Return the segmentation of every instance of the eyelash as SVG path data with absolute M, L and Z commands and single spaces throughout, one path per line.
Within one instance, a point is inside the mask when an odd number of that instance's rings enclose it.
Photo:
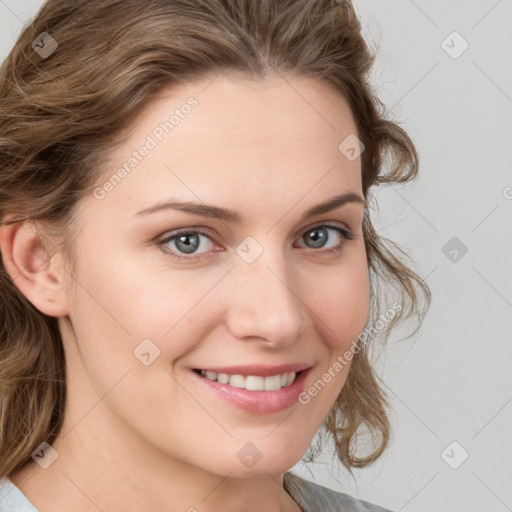
M 190 262 L 206 258 L 205 253 L 201 253 L 195 256 L 177 255 L 170 251 L 165 245 L 182 235 L 187 234 L 185 235 L 197 234 L 205 236 L 215 243 L 215 241 L 209 233 L 201 230 L 189 229 L 183 229 L 157 242 L 158 245 L 166 255 L 177 261 L 182 260 L 186 260 Z M 333 229 L 342 235 L 343 241 L 335 247 L 327 250 L 317 249 L 310 249 L 311 252 L 321 252 L 330 255 L 337 255 L 343 250 L 345 243 L 354 239 L 353 235 L 350 231 L 335 225 L 325 224 L 320 224 L 305 229 L 299 234 L 299 238 L 303 236 L 307 233 L 316 229 L 323 228 Z

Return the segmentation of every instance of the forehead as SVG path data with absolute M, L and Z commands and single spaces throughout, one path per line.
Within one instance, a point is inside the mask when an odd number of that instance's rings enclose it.
M 103 183 L 124 165 L 123 177 L 107 195 L 111 204 L 121 200 L 133 210 L 148 207 L 148 201 L 159 199 L 166 193 L 178 196 L 185 200 L 224 201 L 237 197 L 242 202 L 257 199 L 271 201 L 270 192 L 282 197 L 286 192 L 292 199 L 315 189 L 314 195 L 320 198 L 349 190 L 361 190 L 360 159 L 350 161 L 338 150 L 341 142 L 357 131 L 348 103 L 330 85 L 318 79 L 309 77 L 272 75 L 264 79 L 253 79 L 239 74 L 225 73 L 194 82 L 172 86 L 143 108 L 131 122 L 128 138 L 113 151 Z M 150 148 L 143 157 L 132 155 L 144 147 Z
M 161 91 L 157 98 L 143 108 L 132 122 L 130 128 L 132 136 L 128 143 L 132 143 L 156 129 L 163 122 L 172 120 L 172 137 L 164 137 L 170 144 L 181 135 L 199 140 L 208 145 L 214 145 L 217 140 L 222 138 L 224 148 L 228 148 L 238 142 L 254 143 L 263 142 L 267 145 L 278 135 L 281 140 L 302 135 L 310 138 L 332 136 L 335 142 L 344 134 L 357 133 L 350 107 L 343 96 L 328 83 L 313 77 L 273 74 L 264 78 L 253 78 L 240 73 L 225 71 L 219 75 L 210 76 L 194 82 L 177 84 Z M 188 106 L 194 100 L 195 107 Z M 166 130 L 164 135 L 171 135 Z

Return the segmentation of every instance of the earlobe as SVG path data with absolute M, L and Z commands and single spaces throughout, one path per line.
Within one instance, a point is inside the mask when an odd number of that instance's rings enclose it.
M 57 317 L 68 315 L 68 306 L 65 292 L 64 269 L 61 264 L 57 247 L 50 239 L 39 233 L 32 221 L 23 221 L 13 224 L 0 226 L 0 248 L 3 264 L 7 272 L 19 290 L 38 310 L 47 315 Z

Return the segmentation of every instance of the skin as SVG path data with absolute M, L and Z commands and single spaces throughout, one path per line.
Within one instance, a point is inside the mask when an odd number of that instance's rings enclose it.
M 139 163 L 137 167 L 101 201 L 91 195 L 83 199 L 80 210 L 76 273 L 70 274 L 60 251 L 48 258 L 32 224 L 22 223 L 1 229 L 0 246 L 7 269 L 22 292 L 42 313 L 58 317 L 66 354 L 68 401 L 62 432 L 53 444 L 59 458 L 45 470 L 32 461 L 10 477 L 42 512 L 113 510 L 238 511 L 250 506 L 262 512 L 301 510 L 283 488 L 283 474 L 301 459 L 333 405 L 347 377 L 349 363 L 308 403 L 270 414 L 252 414 L 220 399 L 190 373 L 192 368 L 255 363 L 270 365 L 305 361 L 313 366 L 304 389 L 316 382 L 351 345 L 366 325 L 369 303 L 369 282 L 362 228 L 364 205 L 351 203 L 301 222 L 304 211 L 338 194 L 354 192 L 362 196 L 360 158 L 350 162 L 337 147 L 356 128 L 347 102 L 327 85 L 315 78 L 271 76 L 261 81 L 226 72 L 219 76 L 171 88 L 137 114 L 129 138 L 114 150 L 102 183 L 140 147 L 154 128 L 194 95 L 199 105 Z M 247 219 L 239 225 L 168 209 L 135 219 L 135 213 L 170 197 L 236 209 Z M 204 228 L 211 236 L 201 238 L 198 261 L 173 260 L 164 250 L 187 256 L 176 243 L 168 242 L 163 248 L 156 242 L 180 228 Z M 327 223 L 352 231 L 351 241 L 331 229 L 325 247 L 316 248 L 302 231 Z M 160 356 L 147 367 L 133 355 L 134 349 L 147 337 L 160 349 Z M 249 265 L 235 250 L 250 235 L 264 249 L 261 255 Z M 236 454 L 249 441 L 263 454 L 252 468 L 243 465 Z M 343 244 L 340 254 L 327 255 L 328 249 Z

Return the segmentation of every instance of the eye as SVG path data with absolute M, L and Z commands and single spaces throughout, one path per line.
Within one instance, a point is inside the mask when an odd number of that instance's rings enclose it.
M 194 230 L 184 230 L 166 238 L 160 242 L 160 245 L 168 247 L 170 244 L 172 250 L 179 253 L 177 254 L 170 252 L 166 249 L 165 252 L 175 259 L 187 259 L 192 260 L 197 258 L 196 250 L 201 249 L 207 253 L 215 244 L 209 235 L 200 231 Z M 190 257 L 186 255 L 191 255 Z
M 338 226 L 322 224 L 308 228 L 302 232 L 301 237 L 305 241 L 314 249 L 324 249 L 321 251 L 313 251 L 331 254 L 335 254 L 341 251 L 347 241 L 353 239 L 353 236 L 351 232 Z M 327 242 L 332 240 L 331 246 L 326 248 Z M 337 241 L 340 237 L 342 239 Z

